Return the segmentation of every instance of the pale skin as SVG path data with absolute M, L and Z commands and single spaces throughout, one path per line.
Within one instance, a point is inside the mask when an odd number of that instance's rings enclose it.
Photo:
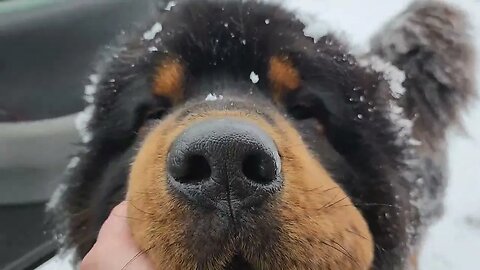
M 143 255 L 135 243 L 132 237 L 128 223 L 127 208 L 127 203 L 123 202 L 114 208 L 100 230 L 96 243 L 82 261 L 80 266 L 80 270 L 122 270 L 126 269 L 145 270 L 154 270 L 154 267 L 144 253 Z

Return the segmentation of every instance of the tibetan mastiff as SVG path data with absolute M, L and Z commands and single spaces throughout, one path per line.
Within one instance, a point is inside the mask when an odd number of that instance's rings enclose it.
M 181 0 L 160 9 L 154 19 L 143 28 L 124 34 L 99 64 L 86 90 L 88 105 L 78 121 L 83 125 L 83 149 L 72 161 L 56 210 L 63 247 L 74 248 L 77 260 L 82 258 L 94 244 L 99 229 L 113 207 L 125 199 L 128 203 L 128 219 L 135 241 L 159 269 L 325 269 L 342 270 L 365 269 L 414 269 L 425 230 L 442 212 L 442 198 L 446 184 L 446 135 L 449 128 L 459 124 L 461 111 L 474 96 L 474 55 L 467 18 L 459 9 L 439 1 L 416 1 L 381 29 L 371 40 L 368 52 L 353 51 L 335 32 L 312 33 L 314 22 L 288 6 L 288 1 L 220 0 Z

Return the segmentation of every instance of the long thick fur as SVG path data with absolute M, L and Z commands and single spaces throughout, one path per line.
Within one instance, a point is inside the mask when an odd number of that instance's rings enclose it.
M 418 142 L 415 148 L 415 158 L 412 162 L 416 172 L 411 185 L 416 186 L 412 191 L 411 198 L 419 209 L 419 226 L 417 240 L 421 238 L 422 231 L 443 213 L 443 198 L 447 183 L 448 168 L 446 135 L 451 126 L 461 127 L 461 114 L 475 98 L 475 54 L 467 15 L 461 10 L 442 1 L 415 1 L 403 12 L 389 22 L 371 40 L 370 57 L 377 57 L 392 64 L 405 73 L 404 87 L 406 91 L 398 100 L 398 104 L 402 107 L 408 118 L 412 120 L 412 135 Z
M 75 248 L 79 257 L 83 257 L 95 241 L 98 230 L 113 206 L 124 198 L 130 165 L 138 150 L 147 112 L 158 109 L 167 114 L 175 107 L 170 100 L 150 95 L 151 79 L 159 62 L 171 53 L 181 57 L 193 78 L 205 89 L 213 88 L 219 79 L 230 80 L 231 75 L 249 85 L 248 74 L 255 69 L 262 79 L 255 87 L 267 89 L 265 64 L 272 53 L 290 52 L 305 84 L 302 90 L 288 96 L 280 107 L 297 126 L 304 139 L 355 203 L 368 223 L 376 244 L 374 270 L 408 269 L 407 259 L 421 243 L 422 229 L 438 217 L 442 207 L 441 199 L 446 183 L 445 135 L 448 127 L 459 123 L 461 111 L 474 96 L 473 48 L 467 33 L 468 25 L 462 12 L 441 2 L 423 1 L 415 3 L 388 24 L 372 40 L 369 57 L 389 62 L 406 75 L 403 84 L 406 92 L 392 98 L 390 86 L 380 70 L 372 72 L 358 64 L 354 56 L 345 51 L 346 46 L 331 35 L 320 36 L 316 43 L 304 35 L 305 25 L 279 6 L 255 1 L 183 0 L 170 12 L 159 14 L 155 20 L 162 23 L 164 29 L 155 39 L 143 38 L 145 32 L 136 32 L 101 64 L 94 86 L 97 90 L 87 111 L 93 115 L 86 124 L 90 133 L 83 152 L 77 156 L 78 165 L 68 173 L 59 208 L 59 224 L 63 224 L 68 246 Z M 193 87 L 186 91 L 186 102 L 198 100 L 200 87 Z M 317 128 L 309 128 L 316 120 L 325 127 L 325 134 L 320 136 Z M 396 129 L 397 121 L 412 125 L 405 128 L 412 132 L 400 133 L 405 129 Z M 305 110 L 296 111 L 297 105 L 308 109 L 310 120 L 304 121 Z M 406 118 L 396 114 L 399 108 L 405 112 Z
M 409 117 L 414 120 L 414 134 L 425 142 L 433 142 L 438 139 L 442 140 L 448 127 L 459 123 L 461 111 L 472 101 L 474 96 L 475 64 L 475 57 L 466 14 L 455 7 L 440 1 L 419 1 L 414 3 L 382 29 L 371 41 L 372 53 L 395 65 L 407 75 L 404 85 L 407 90 L 401 101 Z
M 416 1 L 402 13 L 388 23 L 371 41 L 371 53 L 391 63 L 404 72 L 406 76 L 403 85 L 407 90 L 398 102 L 405 110 L 408 118 L 413 121 L 413 136 L 421 142 L 417 149 L 419 160 L 417 165 L 424 172 L 419 177 L 420 190 L 429 191 L 425 195 L 429 205 L 424 205 L 424 211 L 425 219 L 441 211 L 440 203 L 434 204 L 441 196 L 446 186 L 446 145 L 445 137 L 450 126 L 461 126 L 461 114 L 468 106 L 475 97 L 475 58 L 472 38 L 469 34 L 470 26 L 466 14 L 458 8 L 441 1 L 428 1 Z

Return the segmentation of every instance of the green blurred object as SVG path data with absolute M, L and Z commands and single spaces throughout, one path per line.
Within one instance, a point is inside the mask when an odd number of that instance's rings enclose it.
M 26 10 L 32 9 L 47 8 L 52 5 L 62 2 L 67 2 L 70 0 L 8 0 L 4 1 L 0 1 L 0 14 L 19 12 Z

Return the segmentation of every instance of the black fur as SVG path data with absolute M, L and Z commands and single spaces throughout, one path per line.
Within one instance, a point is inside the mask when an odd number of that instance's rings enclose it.
M 424 1 L 413 3 L 407 10 L 396 18 L 372 39 L 372 53 L 376 54 L 405 71 L 407 78 L 404 84 L 408 91 L 401 101 L 410 118 L 415 118 L 416 132 L 419 137 L 427 137 L 431 140 L 442 140 L 448 127 L 453 123 L 459 121 L 459 114 L 461 110 L 474 94 L 474 79 L 475 81 L 473 44 L 468 32 L 469 26 L 466 14 L 454 7 L 435 1 Z
M 449 126 L 461 126 L 461 112 L 476 97 L 474 88 L 475 74 L 475 57 L 472 39 L 469 34 L 470 26 L 466 14 L 457 8 L 439 1 L 419 1 L 413 3 L 401 14 L 384 27 L 371 41 L 372 48 L 371 53 L 380 57 L 393 64 L 406 73 L 406 79 L 404 85 L 407 90 L 398 102 L 405 109 L 407 117 L 413 120 L 413 134 L 415 138 L 421 141 L 423 145 L 416 147 L 417 161 L 416 166 L 420 173 L 417 183 L 419 187 L 418 192 L 415 196 L 426 201 L 420 208 L 422 219 L 426 225 L 442 212 L 442 205 L 441 200 L 447 184 L 446 136 Z
M 333 35 L 326 35 L 315 42 L 303 34 L 304 25 L 292 14 L 275 5 L 246 1 L 182 1 L 169 12 L 160 12 L 154 20 L 162 23 L 163 29 L 153 40 L 142 39 L 143 31 L 134 31 L 96 70 L 100 77 L 94 102 L 95 112 L 87 128 L 94 136 L 85 145 L 77 167 L 68 172 L 67 185 L 58 212 L 66 237 L 66 246 L 76 248 L 78 257 L 84 256 L 94 242 L 99 229 L 112 207 L 123 198 L 130 163 L 142 138 L 139 134 L 140 127 L 147 125 L 150 116 L 161 117 L 174 109 L 169 99 L 151 96 L 152 80 L 155 66 L 168 55 L 176 55 L 188 67 L 186 97 L 192 104 L 203 99 L 212 88 L 220 95 L 223 91 L 254 103 L 270 99 L 267 81 L 267 64 L 270 57 L 277 55 L 288 55 L 301 74 L 303 83 L 302 89 L 289 95 L 277 109 L 287 114 L 302 134 L 306 142 L 338 182 L 352 198 L 367 220 L 375 240 L 375 269 L 404 269 L 408 257 L 420 238 L 422 224 L 428 222 L 422 209 L 411 201 L 439 194 L 444 186 L 443 158 L 434 157 L 433 153 L 443 155 L 444 128 L 457 121 L 459 108 L 471 97 L 472 87 L 470 70 L 452 66 L 453 72 L 447 74 L 441 65 L 454 63 L 453 58 L 470 66 L 470 60 L 459 52 L 470 45 L 464 36 L 463 24 L 459 27 L 452 21 L 461 16 L 457 11 L 436 3 L 426 7 L 427 11 L 444 8 L 453 14 L 440 22 L 437 34 L 421 39 L 403 28 L 405 15 L 415 19 L 425 15 L 415 6 L 375 38 L 372 52 L 390 61 L 407 73 L 406 93 L 399 101 L 392 97 L 388 83 L 380 73 L 361 65 Z M 424 144 L 434 146 L 435 151 L 426 152 L 420 147 L 409 144 L 410 138 L 399 138 L 398 128 L 391 118 L 391 102 L 399 103 L 411 119 L 419 115 L 412 134 Z M 391 46 L 382 39 L 392 33 L 398 35 L 410 47 L 405 51 Z M 254 86 L 248 76 L 252 70 L 259 74 L 260 82 Z M 314 131 L 318 122 L 326 128 L 325 137 Z M 440 35 L 451 48 L 436 47 Z M 420 25 L 427 34 L 433 32 L 426 23 Z M 451 55 L 452 49 L 461 54 Z M 426 180 L 418 184 L 419 178 Z

